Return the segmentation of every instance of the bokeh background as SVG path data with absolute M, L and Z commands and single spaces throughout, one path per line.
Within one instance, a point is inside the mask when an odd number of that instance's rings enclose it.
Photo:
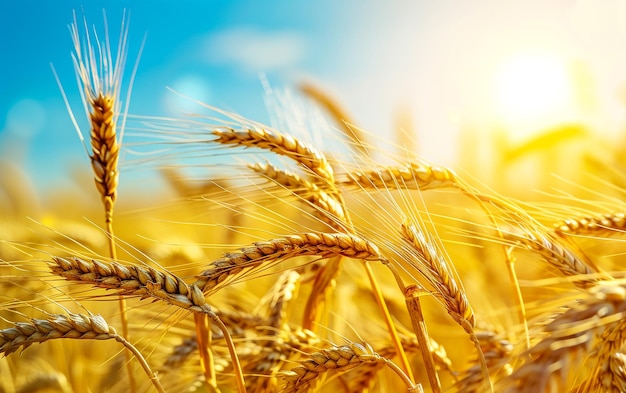
M 77 117 L 84 118 L 70 55 L 73 49 L 68 28 L 75 12 L 102 31 L 104 7 L 112 40 L 116 44 L 124 9 L 130 19 L 128 76 L 145 35 L 145 42 L 132 94 L 130 113 L 153 116 L 181 116 L 189 104 L 166 90 L 167 86 L 206 103 L 266 123 L 270 120 L 264 101 L 264 82 L 288 89 L 306 81 L 320 87 L 344 107 L 353 121 L 370 133 L 393 140 L 401 128 L 409 133 L 415 152 L 430 161 L 463 169 L 487 184 L 502 176 L 493 171 L 495 155 L 501 160 L 516 160 L 541 143 L 554 144 L 555 140 L 584 138 L 586 147 L 592 134 L 595 149 L 623 144 L 626 91 L 626 0 L 494 1 L 397 1 L 393 2 L 331 1 L 302 2 L 294 1 L 133 1 L 7 1 L 0 4 L 0 157 L 27 175 L 19 178 L 39 193 L 70 186 L 72 168 L 85 167 L 88 172 L 87 158 L 73 128 L 50 65 L 54 66 Z M 572 155 L 562 166 L 571 167 Z

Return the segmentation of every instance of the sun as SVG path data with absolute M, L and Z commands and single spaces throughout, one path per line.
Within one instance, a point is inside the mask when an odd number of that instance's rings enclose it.
M 523 53 L 509 58 L 501 63 L 494 76 L 494 109 L 499 120 L 504 126 L 521 135 L 512 135 L 520 139 L 525 135 L 539 132 L 543 129 L 565 120 L 572 105 L 573 88 L 570 74 L 566 62 L 558 57 L 547 53 Z

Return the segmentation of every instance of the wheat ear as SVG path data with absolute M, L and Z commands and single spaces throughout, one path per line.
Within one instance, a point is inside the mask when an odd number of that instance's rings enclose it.
M 421 392 L 421 386 L 413 383 L 400 368 L 387 359 L 382 357 L 377 353 L 367 344 L 349 343 L 348 345 L 340 346 L 336 346 L 309 354 L 309 358 L 301 362 L 301 364 L 281 374 L 286 382 L 286 384 L 282 391 L 284 393 L 303 393 L 309 391 L 314 385 L 319 375 L 327 372 L 331 370 L 340 371 L 346 371 L 364 364 L 373 363 L 383 364 L 388 366 L 401 377 L 409 392 Z
M 268 318 L 269 326 L 280 329 L 286 322 L 288 318 L 288 308 L 297 295 L 301 279 L 301 275 L 292 269 L 281 274 L 277 281 L 269 306 L 269 316 Z
M 415 256 L 420 263 L 419 270 L 442 297 L 447 311 L 453 319 L 469 333 L 472 333 L 475 325 L 475 318 L 474 313 L 465 294 L 458 285 L 450 270 L 450 265 L 437 250 L 430 235 L 420 230 L 409 220 L 405 219 L 401 226 L 401 233 L 403 238 L 412 246 L 412 250 L 416 252 Z
M 489 382 L 489 390 L 492 391 L 487 364 L 482 352 L 480 343 L 474 331 L 476 322 L 474 311 L 471 307 L 464 291 L 457 283 L 450 265 L 438 251 L 432 238 L 428 233 L 421 230 L 406 217 L 401 226 L 401 235 L 412 246 L 410 253 L 418 262 L 417 269 L 441 297 L 448 313 L 468 334 L 475 346 L 485 380 Z M 411 319 L 419 323 L 420 319 L 418 314 Z
M 323 154 L 311 147 L 294 138 L 288 134 L 283 134 L 276 131 L 258 128 L 250 129 L 235 130 L 230 127 L 212 131 L 217 138 L 215 142 L 228 145 L 234 145 L 246 147 L 255 147 L 272 151 L 276 153 L 290 158 L 319 177 L 324 182 L 329 186 L 334 187 L 334 173 L 332 168 Z
M 590 382 L 588 387 L 584 387 L 585 391 L 594 392 L 617 393 L 626 392 L 626 355 L 622 352 L 615 352 L 603 359 L 602 363 L 599 363 L 594 374 L 594 379 L 589 379 Z
M 359 171 L 348 173 L 347 178 L 339 181 L 339 184 L 343 186 L 355 186 L 364 189 L 410 189 L 429 190 L 443 187 L 458 186 L 458 182 L 456 174 L 451 170 L 443 167 L 433 166 L 423 163 L 411 162 L 405 165 L 396 167 L 389 166 L 367 171 Z
M 292 193 L 308 203 L 315 208 L 314 213 L 331 227 L 341 232 L 345 232 L 346 214 L 343 207 L 340 202 L 314 183 L 303 178 L 293 173 L 282 170 L 268 163 L 264 164 L 257 163 L 248 166 L 254 171 L 269 179 L 278 185 L 288 190 Z
M 608 311 L 618 319 L 614 322 L 607 322 L 603 331 L 599 332 L 597 336 L 593 356 L 595 360 L 591 366 L 592 372 L 583 384 L 582 391 L 600 392 L 623 391 L 625 374 L 624 369 L 624 355 L 618 352 L 626 342 L 626 321 L 623 316 L 626 311 L 626 288 L 623 286 L 611 286 L 600 290 L 599 296 L 605 300 L 611 302 L 614 309 Z
M 93 340 L 103 340 L 114 339 L 126 347 L 137 359 L 155 387 L 160 392 L 165 392 L 156 375 L 151 370 L 145 359 L 139 351 L 123 337 L 117 334 L 116 330 L 108 325 L 104 318 L 98 315 L 70 314 L 68 315 L 54 315 L 45 320 L 39 319 L 33 319 L 29 322 L 15 322 L 13 328 L 0 330 L 0 353 L 8 355 L 21 348 L 26 348 L 34 343 L 40 343 L 54 339 L 65 338 Z
M 601 374 L 603 366 L 612 354 L 616 353 L 626 341 L 624 317 L 626 310 L 626 287 L 615 282 L 601 284 L 588 290 L 582 297 L 561 314 L 550 318 L 552 320 L 542 329 L 546 336 L 530 349 L 524 358 L 525 362 L 508 377 L 501 381 L 505 392 L 539 392 L 548 389 L 568 390 L 568 377 L 578 377 L 577 371 L 591 362 L 591 370 L 582 384 L 582 388 L 576 391 L 586 391 L 607 382 L 610 388 L 611 376 Z
M 345 381 L 348 391 L 353 392 L 360 392 L 367 391 L 377 373 L 384 365 L 375 363 L 363 365 L 341 377 Z M 438 370 L 445 370 L 451 375 L 456 375 L 452 368 L 452 363 L 448 356 L 444 347 L 430 337 L 428 337 L 428 348 L 435 365 Z M 407 354 L 419 352 L 421 353 L 423 345 L 416 339 L 415 335 L 402 335 L 401 338 L 402 347 Z M 379 355 L 385 358 L 390 359 L 397 355 L 396 345 L 388 344 L 375 350 Z
M 569 218 L 561 221 L 555 224 L 555 232 L 559 235 L 610 235 L 621 233 L 626 229 L 626 214 L 623 212 L 613 212 L 613 213 L 575 218 Z
M 326 258 L 339 255 L 357 259 L 385 261 L 377 246 L 366 240 L 356 236 L 339 233 L 310 232 L 302 234 L 283 237 L 261 242 L 257 242 L 250 246 L 242 249 L 238 252 L 230 253 L 210 264 L 210 268 L 200 273 L 195 284 L 205 292 L 246 269 L 257 267 L 265 262 L 302 256 L 311 255 Z
M 69 258 L 53 257 L 54 263 L 51 267 L 52 272 L 68 280 L 88 283 L 99 288 L 114 289 L 124 296 L 138 296 L 145 298 L 159 299 L 177 307 L 194 312 L 197 320 L 197 315 L 206 315 L 215 323 L 222 332 L 226 341 L 236 374 L 238 386 L 240 393 L 245 392 L 245 384 L 233 341 L 227 328 L 210 306 L 206 301 L 202 292 L 198 286 L 186 284 L 181 278 L 168 273 L 164 273 L 152 268 L 135 265 L 126 266 L 116 262 L 88 261 L 78 258 Z M 208 353 L 204 353 L 204 361 L 208 368 L 210 363 Z M 210 369 L 204 368 L 205 373 L 209 374 Z M 198 344 L 207 344 L 204 340 Z
M 541 256 L 545 261 L 565 276 L 576 278 L 573 283 L 580 287 L 588 287 L 598 280 L 592 275 L 599 272 L 591 267 L 570 249 L 562 246 L 552 234 L 535 231 L 529 231 L 523 234 L 507 234 L 508 239 L 515 241 Z

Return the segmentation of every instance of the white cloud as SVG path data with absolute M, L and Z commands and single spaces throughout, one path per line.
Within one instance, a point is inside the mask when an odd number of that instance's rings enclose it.
M 248 72 L 265 72 L 280 69 L 288 68 L 295 65 L 303 58 L 305 50 L 305 43 L 303 38 L 297 33 L 290 31 L 262 31 L 244 27 L 239 27 L 219 32 L 208 37 L 205 48 L 206 59 L 213 64 L 223 64 L 232 65 Z

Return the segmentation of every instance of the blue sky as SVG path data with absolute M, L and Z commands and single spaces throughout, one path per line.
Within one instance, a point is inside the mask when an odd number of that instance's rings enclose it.
M 453 163 L 459 149 L 454 142 L 465 129 L 477 130 L 477 137 L 503 126 L 524 132 L 549 126 L 551 122 L 587 122 L 589 126 L 615 133 L 624 129 L 623 85 L 626 73 L 626 1 L 618 0 L 495 1 L 424 0 L 387 2 L 337 1 L 153 1 L 132 0 L 126 1 L 23 1 L 1 2 L 0 16 L 0 158 L 19 164 L 43 188 L 54 184 L 76 165 L 86 165 L 87 159 L 75 133 L 49 65 L 53 63 L 79 119 L 82 115 L 71 59 L 72 44 L 67 26 L 71 23 L 73 10 L 101 29 L 104 6 L 114 43 L 124 8 L 130 12 L 128 74 L 144 35 L 146 41 L 133 91 L 130 113 L 145 115 L 172 115 L 177 105 L 166 85 L 217 107 L 237 112 L 260 122 L 269 122 L 259 75 L 264 74 L 273 86 L 292 87 L 302 81 L 313 81 L 335 96 L 362 127 L 375 134 L 392 137 L 400 108 L 412 117 L 419 154 L 434 162 Z M 577 80 L 587 80 L 584 89 L 571 94 L 588 97 L 584 104 L 577 102 L 557 118 L 513 120 L 494 111 L 493 78 L 507 59 L 536 52 L 548 53 L 567 67 L 569 73 L 575 67 Z
M 70 55 L 73 49 L 68 29 L 74 9 L 80 19 L 83 12 L 90 23 L 102 31 L 104 6 L 112 39 L 115 44 L 124 10 L 130 14 L 129 49 L 126 74 L 129 74 L 144 35 L 146 40 L 133 90 L 130 113 L 146 115 L 172 115 L 175 111 L 171 104 L 172 94 L 165 91 L 168 86 L 215 106 L 234 111 L 263 122 L 269 120 L 264 105 L 260 72 L 277 85 L 294 83 L 309 73 L 321 77 L 339 67 L 327 61 L 327 55 L 349 51 L 338 37 L 349 35 L 341 8 L 351 7 L 347 2 L 338 8 L 333 1 L 308 2 L 276 1 L 269 6 L 267 2 L 173 1 L 48 2 L 44 1 L 4 2 L 0 7 L 0 51 L 5 59 L 0 66 L 0 151 L 3 157 L 18 162 L 39 181 L 52 183 L 55 169 L 62 176 L 68 165 L 73 165 L 83 159 L 81 146 L 71 124 L 50 66 L 54 65 L 78 119 L 82 114 Z

